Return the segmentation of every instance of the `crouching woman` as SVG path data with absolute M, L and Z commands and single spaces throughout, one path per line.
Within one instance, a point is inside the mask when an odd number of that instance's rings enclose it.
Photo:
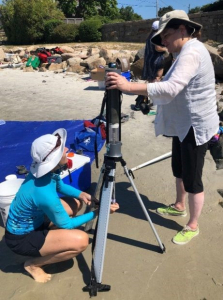
M 65 147 L 67 133 L 65 129 L 59 129 L 52 134 L 47 134 L 38 138 L 32 143 L 31 154 L 33 160 L 30 171 L 11 204 L 7 221 L 5 233 L 5 240 L 8 247 L 17 254 L 30 257 L 24 264 L 25 270 L 38 282 L 46 282 L 51 279 L 51 275 L 44 272 L 42 266 L 68 260 L 76 256 L 85 250 L 88 245 L 88 235 L 81 230 L 76 228 L 95 218 L 98 213 L 97 209 L 93 211 L 77 216 L 78 211 L 82 208 L 83 201 L 86 205 L 90 205 L 94 197 L 71 186 L 64 184 L 59 175 L 61 171 L 67 164 L 67 158 L 66 153 L 69 149 Z M 110 209 L 112 213 L 119 208 L 119 204 L 112 204 Z M 60 198 L 57 193 L 59 193 L 65 196 Z M 49 221 L 46 221 L 45 215 Z

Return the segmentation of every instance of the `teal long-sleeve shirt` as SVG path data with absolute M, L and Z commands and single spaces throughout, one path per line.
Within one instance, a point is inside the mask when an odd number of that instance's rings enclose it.
M 44 214 L 59 228 L 68 229 L 76 228 L 96 217 L 95 212 L 90 212 L 76 217 L 70 218 L 63 206 L 58 195 L 58 193 L 76 198 L 80 197 L 81 191 L 69 185 L 63 183 L 59 175 L 54 173 L 49 173 L 40 178 L 36 178 L 30 173 L 21 186 L 11 204 L 7 221 L 6 228 L 11 234 L 22 235 L 28 233 L 36 229 L 42 225 L 44 221 Z

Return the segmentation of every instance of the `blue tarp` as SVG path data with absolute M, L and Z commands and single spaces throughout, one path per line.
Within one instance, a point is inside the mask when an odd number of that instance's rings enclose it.
M 15 121 L 6 121 L 6 123 L 0 126 L 0 182 L 4 181 L 6 176 L 10 174 L 16 174 L 17 170 L 16 166 L 23 165 L 29 170 L 30 165 L 32 161 L 30 153 L 31 145 L 34 140 L 42 135 L 52 133 L 59 128 L 65 128 L 67 131 L 67 139 L 66 146 L 71 149 L 74 142 L 74 132 L 80 131 L 84 129 L 84 124 L 83 120 L 64 120 L 62 121 L 31 121 L 27 122 Z M 92 163 L 95 157 L 93 152 L 84 152 L 84 154 L 90 157 Z M 17 173 L 17 177 L 24 178 L 24 175 L 20 177 Z

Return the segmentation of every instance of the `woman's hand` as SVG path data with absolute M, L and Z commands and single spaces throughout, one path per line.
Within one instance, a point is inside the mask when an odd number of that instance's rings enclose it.
M 110 214 L 114 213 L 115 211 L 119 209 L 119 204 L 118 203 L 114 203 L 110 205 Z
M 91 204 L 92 196 L 90 194 L 83 192 L 82 191 L 79 197 L 80 200 L 85 201 L 83 202 L 87 205 L 90 205 Z
M 123 92 L 129 92 L 130 90 L 130 84 L 131 84 L 125 77 L 118 74 L 114 72 L 111 72 L 107 73 L 105 82 L 106 86 L 106 89 L 118 89 Z

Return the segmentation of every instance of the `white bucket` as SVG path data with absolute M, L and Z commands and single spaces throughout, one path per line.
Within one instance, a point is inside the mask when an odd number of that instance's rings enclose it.
M 11 179 L 13 180 L 8 180 L 1 183 L 0 184 L 0 211 L 4 225 L 5 226 L 6 226 L 7 216 L 8 218 L 9 208 L 11 203 L 20 187 L 24 180 L 25 179 Z

